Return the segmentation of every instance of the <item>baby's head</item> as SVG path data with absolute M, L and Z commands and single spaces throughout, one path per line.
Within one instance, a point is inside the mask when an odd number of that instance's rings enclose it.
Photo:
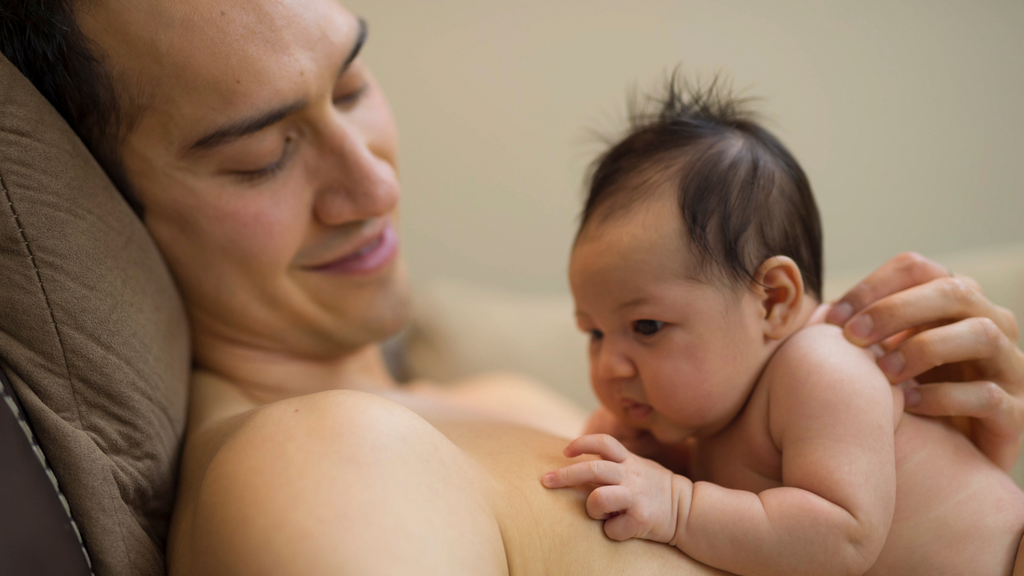
M 721 430 L 739 413 L 772 353 L 784 339 L 804 325 L 821 298 L 822 240 L 818 213 L 807 178 L 791 154 L 732 99 L 716 89 L 691 90 L 672 81 L 656 114 L 635 114 L 630 133 L 595 161 L 589 192 L 570 262 L 570 279 L 580 328 L 591 335 L 590 365 L 593 388 L 604 405 L 633 426 L 648 430 L 662 442 L 675 442 L 692 435 L 705 436 Z

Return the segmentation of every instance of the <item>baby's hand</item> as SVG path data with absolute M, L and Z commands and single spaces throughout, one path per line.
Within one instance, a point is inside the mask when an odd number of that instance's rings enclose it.
M 591 484 L 602 485 L 590 493 L 586 503 L 587 514 L 592 518 L 605 521 L 604 529 L 609 538 L 619 541 L 635 537 L 673 544 L 676 536 L 680 508 L 687 511 L 692 493 L 692 483 L 654 462 L 631 453 L 618 440 L 607 434 L 581 436 L 568 445 L 564 452 L 565 456 L 572 458 L 583 454 L 597 455 L 604 459 L 581 462 L 544 475 L 541 483 L 550 489 Z M 685 506 L 678 505 L 685 498 Z
M 607 434 L 612 436 L 628 447 L 629 441 L 636 437 L 640 430 L 628 426 L 621 421 L 614 413 L 604 406 L 598 406 L 591 415 L 584 428 L 582 435 L 603 434 Z
M 608 434 L 620 442 L 629 451 L 644 458 L 654 460 L 676 473 L 686 475 L 688 471 L 688 464 L 691 447 L 684 442 L 677 445 L 666 445 L 661 443 L 647 430 L 631 427 L 606 407 L 600 406 L 593 412 L 585 426 L 583 435 L 602 434 Z

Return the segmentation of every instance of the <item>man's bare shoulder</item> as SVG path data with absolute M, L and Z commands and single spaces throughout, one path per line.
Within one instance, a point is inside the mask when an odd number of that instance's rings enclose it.
M 415 382 L 408 386 L 409 391 L 452 404 L 463 409 L 470 410 L 497 420 L 510 422 L 538 429 L 551 434 L 572 439 L 583 430 L 586 414 L 576 405 L 555 393 L 551 388 L 528 376 L 513 372 L 493 371 L 479 374 L 450 383 L 441 385 L 428 382 Z
M 302 574 L 406 572 L 413 569 L 412 560 L 429 556 L 431 546 L 466 573 L 500 573 L 504 562 L 499 531 L 486 506 L 467 484 L 467 459 L 442 434 L 408 408 L 377 395 L 353 391 L 332 391 L 280 401 L 255 410 L 223 440 L 191 495 L 188 527 L 175 532 L 172 574 Z M 466 529 L 477 535 L 471 547 L 464 546 Z
M 697 564 L 673 548 L 648 542 L 613 543 L 604 537 L 599 524 L 587 518 L 583 508 L 585 493 L 548 491 L 538 482 L 542 472 L 570 463 L 559 453 L 565 442 L 529 428 L 478 420 L 455 424 L 455 443 L 410 409 L 386 398 L 359 392 L 333 392 L 279 402 L 252 412 L 223 442 L 185 508 L 194 512 L 176 515 L 176 536 L 171 543 L 171 574 L 207 575 L 258 574 L 530 574 L 539 572 L 605 574 L 718 574 Z

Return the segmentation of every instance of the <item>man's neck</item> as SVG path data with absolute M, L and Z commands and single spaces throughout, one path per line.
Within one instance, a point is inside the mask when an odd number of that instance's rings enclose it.
M 387 370 L 379 344 L 373 343 L 329 359 L 309 358 L 220 342 L 222 343 L 203 343 L 204 353 L 196 358 L 197 368 L 211 373 L 235 387 L 246 396 L 261 404 L 329 390 L 357 390 L 377 393 L 395 389 L 397 385 Z

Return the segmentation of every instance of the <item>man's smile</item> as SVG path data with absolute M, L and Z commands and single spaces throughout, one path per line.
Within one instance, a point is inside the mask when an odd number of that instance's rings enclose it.
M 311 271 L 347 274 L 367 274 L 382 268 L 393 261 L 398 252 L 399 242 L 398 235 L 390 219 L 381 220 L 381 225 L 368 234 L 362 234 L 358 239 L 349 243 L 342 254 L 323 263 L 307 267 Z

